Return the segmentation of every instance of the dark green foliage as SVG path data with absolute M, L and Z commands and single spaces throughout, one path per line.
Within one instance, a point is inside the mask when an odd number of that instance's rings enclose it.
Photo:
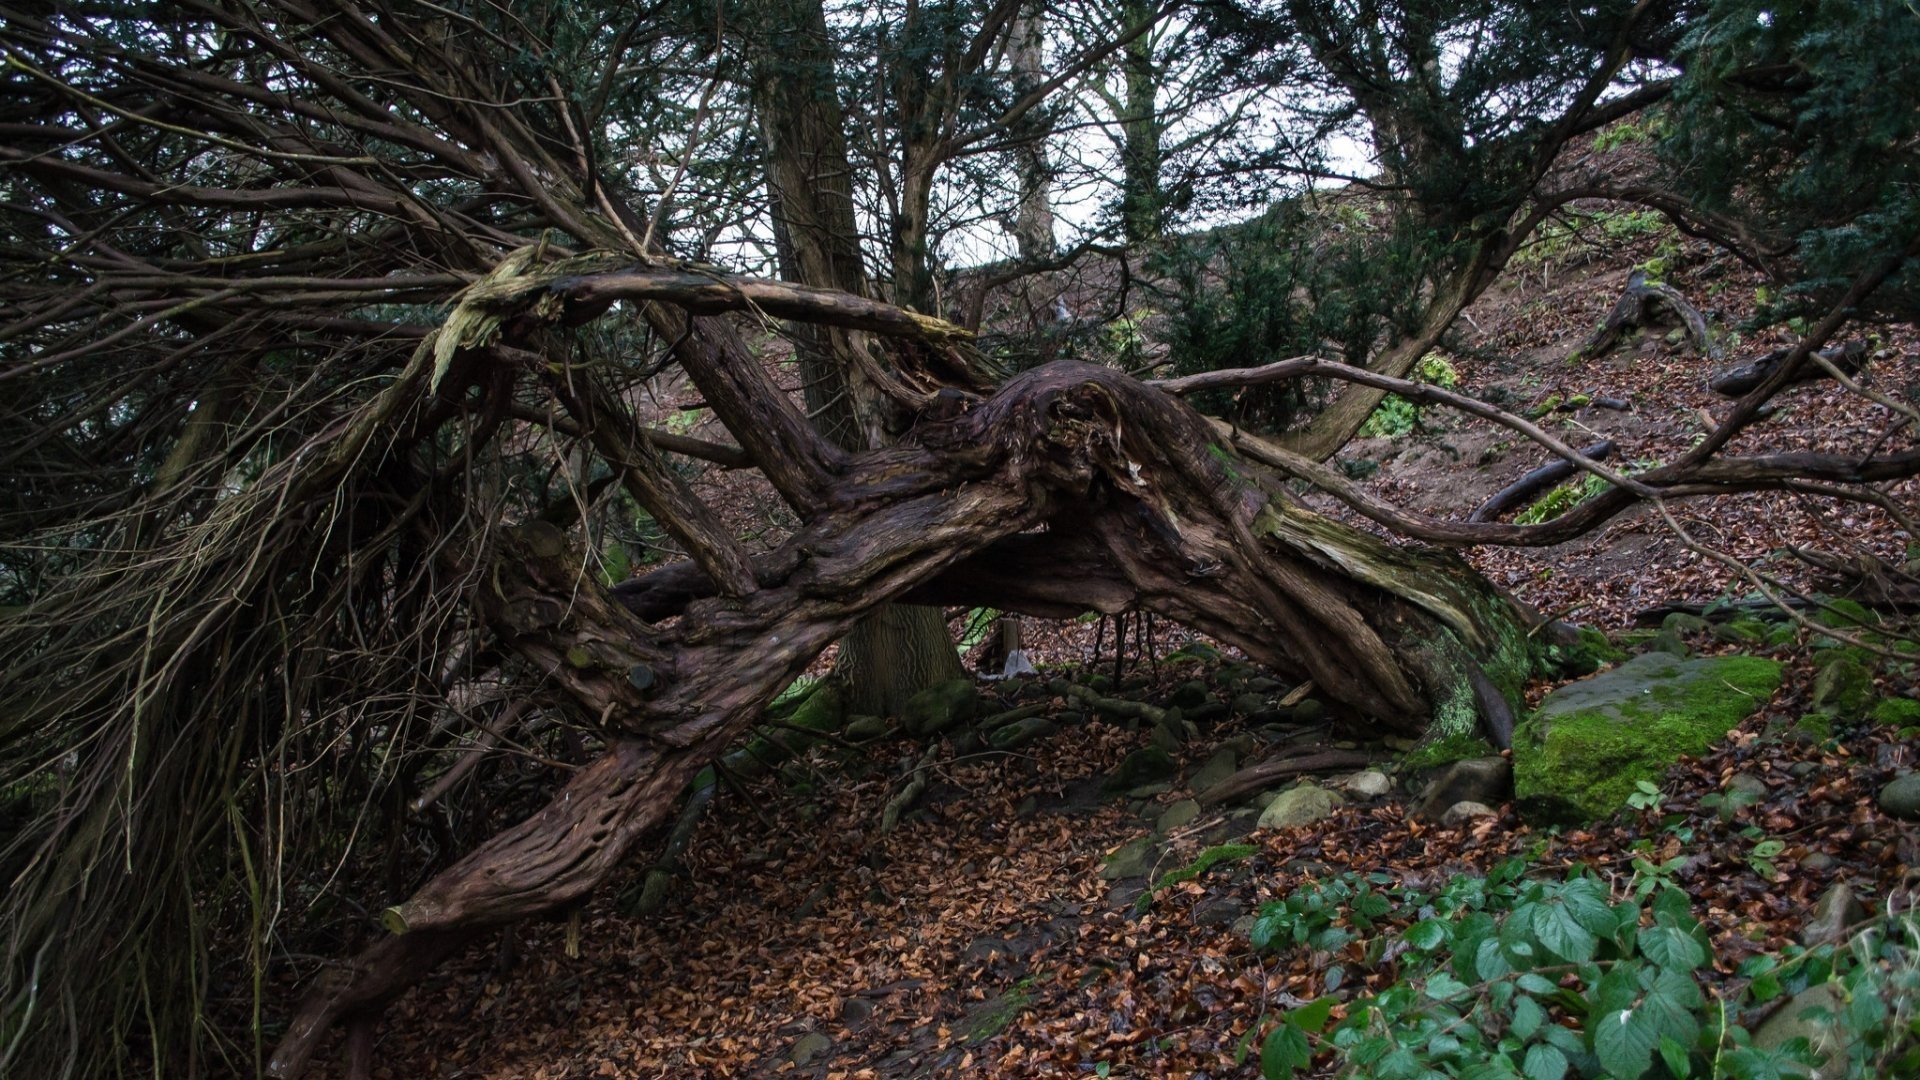
M 1331 966 L 1323 974 L 1326 995 L 1279 1018 L 1262 1043 L 1261 1072 L 1271 1080 L 1296 1074 L 1327 1054 L 1341 1075 L 1392 1078 L 1732 1077 L 1758 1079 L 1795 1074 L 1813 1059 L 1803 1040 L 1758 1047 L 1742 1024 L 1745 1008 L 1834 981 L 1842 988 L 1846 1015 L 1834 1018 L 1847 1033 L 1868 1033 L 1847 1043 L 1848 1075 L 1865 1077 L 1912 1056 L 1913 1021 L 1905 1012 L 1915 977 L 1913 923 L 1897 919 L 1855 941 L 1850 951 L 1823 947 L 1752 956 L 1740 968 L 1735 994 L 1721 1001 L 1704 994 L 1699 976 L 1713 964 L 1710 942 L 1685 893 L 1644 872 L 1621 898 L 1601 879 L 1578 871 L 1563 881 L 1527 881 L 1524 860 L 1512 859 L 1482 877 L 1458 876 L 1434 893 L 1393 886 L 1389 874 L 1344 874 L 1302 888 L 1262 908 L 1250 935 L 1256 949 L 1304 949 L 1364 959 L 1364 967 L 1392 973 L 1385 990 L 1344 996 L 1345 969 Z M 1343 1015 L 1330 1023 L 1335 1003 L 1345 1000 Z
M 1766 233 L 1798 244 L 1801 278 L 1762 314 L 1782 319 L 1813 310 L 1830 300 L 1873 262 L 1904 249 L 1920 231 L 1920 80 L 1920 14 L 1901 0 L 1827 0 L 1781 5 L 1752 0 L 1720 0 L 1691 25 L 1676 55 L 1685 72 L 1673 98 L 1671 122 L 1660 152 L 1692 198 L 1704 206 L 1746 217 Z M 1872 303 L 1904 318 L 1920 313 L 1920 279 L 1908 268 L 1879 290 Z

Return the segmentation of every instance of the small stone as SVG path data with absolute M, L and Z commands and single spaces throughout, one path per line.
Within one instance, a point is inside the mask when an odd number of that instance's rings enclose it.
M 1133 799 L 1144 800 L 1152 799 L 1172 791 L 1172 784 L 1165 781 L 1152 783 L 1140 785 L 1127 791 L 1126 796 Z
M 1109 791 L 1126 790 L 1145 784 L 1170 779 L 1177 775 L 1178 767 L 1166 749 L 1158 747 L 1145 747 L 1129 753 L 1115 769 L 1104 785 Z
M 1187 681 L 1176 688 L 1168 698 L 1168 703 L 1172 708 L 1191 709 L 1206 703 L 1209 695 L 1209 689 L 1206 683 L 1198 679 Z
M 1898 777 L 1886 785 L 1879 794 L 1878 803 L 1881 810 L 1890 816 L 1904 820 L 1920 820 L 1920 774 L 1909 773 Z
M 1471 820 L 1486 817 L 1497 816 L 1498 811 L 1483 803 L 1468 800 L 1455 803 L 1441 815 L 1441 825 L 1449 827 L 1457 826 Z
M 1831 856 L 1823 852 L 1813 851 L 1798 860 L 1798 864 L 1801 869 L 1814 872 L 1823 872 L 1829 870 L 1836 864 L 1836 860 Z
M 1853 927 L 1867 918 L 1867 911 L 1847 882 L 1836 882 L 1817 902 L 1801 935 L 1802 943 L 1809 947 L 1825 944 L 1842 944 L 1847 940 Z
M 850 718 L 844 729 L 845 736 L 850 740 L 863 741 L 884 736 L 888 729 L 887 723 L 882 717 L 867 715 L 857 715 Z
M 979 695 L 972 681 L 962 678 L 938 684 L 916 694 L 902 707 L 901 722 L 908 732 L 919 737 L 935 735 L 973 719 L 978 707 Z
M 841 1006 L 840 1017 L 842 1024 L 850 1028 L 857 1027 L 871 1017 L 874 1011 L 874 1005 L 864 998 L 854 997 L 845 1000 Z
M 1395 735 L 1386 735 L 1380 741 L 1388 748 L 1398 753 L 1409 753 L 1419 748 L 1422 742 L 1419 738 Z
M 1037 814 L 1039 807 L 1038 796 L 1028 795 L 1017 804 L 1015 811 L 1016 817 L 1023 818 L 1028 818 Z
M 1277 829 L 1292 828 L 1311 824 L 1329 817 L 1344 800 L 1336 793 L 1310 783 L 1305 783 L 1280 793 L 1263 809 L 1257 827 L 1263 829 Z
M 1343 787 L 1348 794 L 1363 799 L 1373 799 L 1385 796 L 1392 790 L 1391 781 L 1385 774 L 1377 770 L 1365 770 L 1355 774 L 1347 779 Z
M 1263 695 L 1249 692 L 1240 694 L 1234 698 L 1231 707 L 1234 714 L 1244 716 L 1250 716 L 1266 708 L 1267 700 Z
M 988 743 L 996 749 L 1005 750 L 1016 749 L 1041 739 L 1049 737 L 1057 733 L 1059 727 L 1046 717 L 1030 717 L 994 730 L 988 737 Z
M 1821 767 L 1818 763 L 1810 761 L 1798 761 L 1788 767 L 1788 772 L 1791 777 L 1798 779 L 1803 779 L 1815 773 L 1819 772 Z
M 1139 877 L 1144 875 L 1158 853 L 1155 841 L 1151 838 L 1142 837 L 1128 842 L 1108 856 L 1099 874 L 1102 878 L 1110 881 L 1126 878 Z
M 1268 694 L 1280 689 L 1282 685 L 1278 680 L 1264 676 L 1258 676 L 1247 680 L 1247 690 L 1262 694 Z
M 1192 910 L 1191 917 L 1193 924 L 1197 926 L 1226 926 L 1230 925 L 1247 913 L 1247 902 L 1231 898 L 1222 897 L 1208 900 L 1196 905 Z
M 1308 698 L 1294 705 L 1290 712 L 1290 718 L 1294 723 L 1311 724 L 1321 721 L 1326 716 L 1326 708 L 1324 704 L 1316 699 Z
M 1438 821 L 1446 811 L 1457 803 L 1470 802 L 1491 805 L 1504 801 L 1511 788 L 1513 771 L 1511 761 L 1501 757 L 1483 757 L 1454 762 L 1427 784 L 1409 811 L 1410 816 L 1426 821 Z
M 1188 778 L 1188 788 L 1196 794 L 1202 793 L 1221 782 L 1237 770 L 1239 756 L 1232 747 L 1223 747 L 1216 752 Z
M 1681 635 L 1700 633 L 1710 630 L 1711 623 L 1702 616 L 1684 612 L 1675 612 L 1666 616 L 1661 623 L 1661 629 Z
M 1758 777 L 1744 773 L 1736 773 L 1728 778 L 1723 787 L 1722 799 L 1717 809 L 1718 816 L 1724 821 L 1730 821 L 1742 810 L 1765 801 L 1769 794 L 1767 784 Z
M 1201 814 L 1201 806 L 1196 800 L 1186 799 L 1175 803 L 1165 809 L 1158 817 L 1155 824 L 1155 832 L 1161 835 L 1165 835 L 1194 821 Z
M 827 1036 L 817 1031 L 803 1036 L 795 1043 L 788 1055 L 788 1060 L 798 1067 L 804 1067 L 811 1063 L 815 1058 L 832 1047 L 832 1040 Z

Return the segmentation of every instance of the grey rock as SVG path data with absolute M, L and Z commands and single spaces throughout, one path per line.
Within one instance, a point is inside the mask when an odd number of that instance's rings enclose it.
M 1373 799 L 1382 797 L 1390 793 L 1392 789 L 1391 780 L 1381 771 L 1368 769 L 1354 774 L 1342 785 L 1345 792 L 1352 796 L 1363 799 Z
M 1010 750 L 1025 746 L 1033 742 L 1056 734 L 1059 727 L 1046 717 L 1030 717 L 992 731 L 988 738 L 989 744 L 999 750 Z
M 1269 802 L 1259 818 L 1257 827 L 1261 829 L 1293 828 L 1314 823 L 1330 816 L 1344 801 L 1339 794 L 1310 783 L 1304 783 L 1280 793 Z
M 1662 630 L 1684 635 L 1708 631 L 1712 625 L 1708 620 L 1701 616 L 1683 612 L 1674 612 L 1664 618 L 1661 625 Z
M 1789 775 L 1797 779 L 1803 779 L 1820 771 L 1821 766 L 1817 762 L 1807 761 L 1798 761 L 1789 766 L 1788 771 Z
M 1731 821 L 1742 810 L 1765 801 L 1770 793 L 1767 786 L 1762 778 L 1746 773 L 1736 773 L 1729 777 L 1723 786 L 1723 796 L 1716 813 L 1723 821 Z
M 1190 916 L 1195 926 L 1229 926 L 1248 913 L 1248 902 L 1227 897 L 1205 900 L 1193 908 Z
M 1846 882 L 1836 882 L 1817 902 L 1801 934 L 1802 943 L 1809 947 L 1824 944 L 1841 945 L 1848 939 L 1852 928 L 1867 917 L 1866 909 Z
M 1813 851 L 1798 860 L 1798 864 L 1801 869 L 1814 872 L 1824 872 L 1836 865 L 1836 860 L 1831 856 L 1823 852 Z
M 1816 711 L 1826 712 L 1843 719 L 1857 719 L 1865 714 L 1867 707 L 1875 700 L 1872 674 L 1858 662 L 1843 656 L 1827 662 L 1816 675 L 1811 691 L 1810 706 Z
M 1439 821 L 1446 811 L 1457 803 L 1472 802 L 1484 805 L 1495 805 L 1505 800 L 1512 784 L 1513 771 L 1511 762 L 1501 756 L 1468 759 L 1452 763 L 1426 785 L 1410 809 L 1409 814 L 1417 819 L 1430 822 Z
M 1291 708 L 1289 715 L 1293 722 L 1303 724 L 1311 724 L 1320 722 L 1326 716 L 1326 708 L 1324 704 L 1316 699 L 1309 698 L 1300 702 Z
M 854 1028 L 866 1022 L 874 1014 L 874 1004 L 862 997 L 849 997 L 843 1002 L 840 1013 L 841 1023 L 847 1027 Z
M 1763 1050 L 1775 1050 L 1794 1038 L 1806 1038 L 1817 1059 L 1812 1076 L 1840 1075 L 1829 1068 L 1836 1062 L 1844 1062 L 1847 1035 L 1837 1019 L 1845 1015 L 1845 998 L 1837 982 L 1825 982 L 1812 986 L 1798 994 L 1753 1033 L 1753 1047 Z M 1815 1019 L 1812 1014 L 1815 1009 L 1824 1011 L 1825 1019 Z
M 910 734 L 920 737 L 938 734 L 974 718 L 978 708 L 979 695 L 972 681 L 964 678 L 947 681 L 928 688 L 910 698 L 902 709 L 902 724 Z
M 1920 820 L 1920 774 L 1910 773 L 1898 777 L 1883 787 L 1877 800 L 1881 810 L 1890 816 L 1904 820 Z
M 1196 794 L 1206 791 L 1237 771 L 1239 756 L 1233 747 L 1221 747 L 1188 778 L 1188 787 Z
M 1683 658 L 1689 655 L 1688 647 L 1678 634 L 1664 629 L 1654 635 L 1645 645 L 1645 652 L 1650 653 L 1663 653 Z
M 1209 688 L 1205 682 L 1196 679 L 1187 681 L 1176 688 L 1168 698 L 1168 706 L 1186 709 L 1197 707 L 1207 702 L 1209 695 Z
M 1155 829 L 1156 833 L 1163 835 L 1189 824 L 1199 817 L 1201 810 L 1200 804 L 1194 799 L 1184 799 L 1169 806 L 1156 818 Z
M 1478 818 L 1497 816 L 1498 811 L 1483 803 L 1468 800 L 1459 802 L 1448 808 L 1441 816 L 1441 825 L 1449 827 L 1453 827 Z
M 1102 878 L 1110 881 L 1144 876 L 1159 853 L 1155 840 L 1149 837 L 1141 837 L 1124 844 L 1107 858 L 1099 873 Z
M 1129 798 L 1143 800 L 1155 798 L 1171 791 L 1173 786 L 1170 782 L 1160 781 L 1131 788 L 1125 793 Z
M 798 1067 L 805 1067 L 821 1054 L 831 1049 L 833 1042 L 828 1036 L 818 1032 L 813 1032 L 800 1037 L 789 1052 L 788 1060 Z
M 1111 791 L 1124 791 L 1144 784 L 1171 779 L 1178 773 L 1177 765 L 1166 749 L 1158 747 L 1145 747 L 1129 753 L 1115 769 L 1104 785 Z

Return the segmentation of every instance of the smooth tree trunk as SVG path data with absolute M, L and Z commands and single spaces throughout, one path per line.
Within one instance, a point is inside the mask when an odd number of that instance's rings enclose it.
M 1122 155 L 1122 226 L 1129 244 L 1158 238 L 1162 227 L 1163 197 L 1160 184 L 1163 124 L 1157 108 L 1160 75 L 1155 62 L 1153 33 L 1146 33 L 1131 39 L 1119 58 L 1123 80 Z M 1153 5 L 1145 0 L 1125 0 L 1121 7 L 1123 26 L 1131 27 L 1152 17 Z
M 768 147 L 768 180 L 783 278 L 858 296 L 870 295 L 870 284 L 864 270 L 851 184 L 852 176 L 825 13 L 819 0 L 761 0 L 766 26 L 776 29 L 756 48 L 755 97 Z M 855 626 L 844 640 L 835 668 L 846 682 L 851 712 L 894 716 L 913 694 L 939 683 L 963 677 L 964 672 L 942 613 L 937 609 L 883 607 Z M 809 413 L 826 436 L 843 449 L 859 451 L 885 444 L 891 407 L 878 392 L 862 364 L 867 335 L 828 324 L 795 323 Z

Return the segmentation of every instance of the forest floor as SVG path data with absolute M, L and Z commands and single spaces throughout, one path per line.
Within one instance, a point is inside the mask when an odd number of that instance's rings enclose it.
M 1518 856 L 1550 878 L 1578 863 L 1621 886 L 1635 876 L 1634 859 L 1670 860 L 1716 946 L 1708 987 L 1729 986 L 1742 958 L 1795 940 L 1817 898 L 1843 880 L 1871 907 L 1912 895 L 1920 832 L 1879 813 L 1873 795 L 1898 772 L 1917 766 L 1915 744 L 1884 724 L 1837 728 L 1832 739 L 1793 737 L 1813 680 L 1813 633 L 1774 646 L 1742 645 L 1789 665 L 1783 689 L 1719 748 L 1672 770 L 1658 807 L 1575 831 L 1534 828 L 1509 807 L 1450 829 L 1413 820 L 1404 783 L 1300 830 L 1255 830 L 1256 810 L 1224 805 L 1185 818 L 1193 779 L 1225 746 L 1248 758 L 1309 740 L 1366 754 L 1392 773 L 1395 750 L 1326 728 L 1221 717 L 1176 753 L 1178 774 L 1116 794 L 1103 781 L 1152 732 L 1102 717 L 1030 680 L 1016 703 L 1003 684 L 983 684 L 984 711 L 1044 701 L 1061 733 L 1005 753 L 952 741 L 928 761 L 909 738 L 820 747 L 739 793 L 723 792 L 698 830 L 664 914 L 627 915 L 644 865 L 568 919 L 519 928 L 500 948 L 476 949 L 448 964 L 390 1010 L 377 1051 L 378 1077 L 864 1077 L 975 1076 L 1226 1077 L 1259 1075 L 1246 1036 L 1343 977 L 1373 985 L 1390 970 L 1304 949 L 1255 950 L 1248 918 L 1302 884 L 1347 871 L 1381 875 L 1381 884 L 1422 890 Z M 1632 266 L 1660 257 L 1672 283 L 1728 328 L 1751 312 L 1755 284 L 1741 267 L 1653 233 L 1524 269 L 1475 307 L 1449 356 L 1465 391 L 1555 424 L 1569 441 L 1613 438 L 1618 462 L 1673 460 L 1726 408 L 1705 378 L 1786 340 L 1757 334 L 1710 360 L 1656 332 L 1594 360 L 1567 362 L 1615 300 Z M 1874 559 L 1898 567 L 1913 541 L 1879 513 L 1792 495 L 1749 495 L 1675 510 L 1690 542 L 1647 511 L 1627 514 L 1589 538 L 1548 550 L 1477 550 L 1473 562 L 1539 609 L 1619 635 L 1645 610 L 1749 595 L 1754 584 L 1707 552 L 1722 552 L 1809 588 L 1872 588 Z M 1428 414 L 1405 436 L 1358 440 L 1341 460 L 1381 494 L 1415 509 L 1457 517 L 1545 456 L 1484 425 Z M 1888 426 L 1887 414 L 1828 382 L 1791 390 L 1783 410 L 1734 448 L 1857 448 Z M 1232 664 L 1175 652 L 1185 635 L 1164 626 L 1147 650 L 1131 640 L 1117 687 L 1138 700 L 1160 701 L 1197 679 L 1221 702 L 1249 692 L 1279 699 L 1290 689 Z M 1091 624 L 1028 625 L 1028 645 L 1047 676 L 1088 677 Z M 1910 326 L 1877 330 L 1874 386 L 1920 400 L 1920 352 Z M 895 831 L 880 831 L 881 810 L 912 768 L 930 770 L 932 783 Z M 1230 840 L 1251 849 L 1156 891 L 1148 886 Z M 1714 803 L 1735 774 L 1759 779 L 1765 795 L 1731 815 Z M 1576 405 L 1582 395 L 1625 398 L 1627 412 Z M 1911 675 L 1882 677 L 1881 693 L 1913 695 Z M 1706 631 L 1688 642 L 1705 653 L 1733 647 Z M 1824 568 L 1784 556 L 1791 547 L 1818 548 Z M 1838 579 L 1834 567 L 1865 569 L 1867 585 Z M 1110 638 L 1099 670 L 1116 674 Z

